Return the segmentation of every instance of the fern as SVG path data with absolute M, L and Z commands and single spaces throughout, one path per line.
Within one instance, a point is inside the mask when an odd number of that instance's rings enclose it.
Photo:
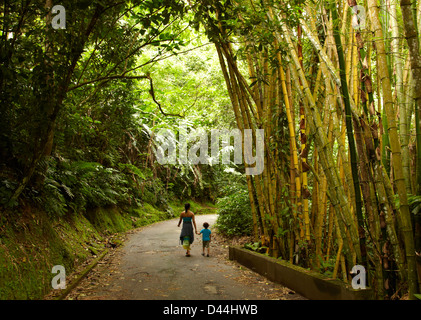
M 151 173 L 152 172 L 148 172 L 148 174 L 144 173 L 142 170 L 135 166 L 131 164 L 123 163 L 119 163 L 118 165 L 121 171 L 122 169 L 122 171 L 126 170 L 134 174 L 142 180 L 146 180 L 148 176 L 149 178 Z
M 56 215 L 61 216 L 65 215 L 67 211 L 67 207 L 66 200 L 58 187 L 52 183 L 47 183 L 45 186 L 46 194 L 46 198 L 44 202 L 44 207 L 47 213 L 51 215 Z
M 412 213 L 415 215 L 421 214 L 421 196 L 419 195 L 409 195 L 408 198 L 408 204 Z

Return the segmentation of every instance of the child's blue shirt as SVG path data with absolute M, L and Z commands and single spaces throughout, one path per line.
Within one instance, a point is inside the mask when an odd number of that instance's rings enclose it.
M 199 232 L 202 234 L 202 240 L 205 241 L 210 241 L 210 236 L 211 232 L 210 229 L 203 229 Z

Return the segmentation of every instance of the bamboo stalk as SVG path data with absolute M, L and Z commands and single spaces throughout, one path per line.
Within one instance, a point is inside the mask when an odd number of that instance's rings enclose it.
M 309 107 L 305 105 L 307 115 L 311 115 L 308 122 L 313 132 L 314 132 L 315 140 L 319 146 L 319 152 L 322 166 L 327 176 L 329 185 L 329 189 L 334 200 L 333 204 L 339 213 L 343 222 L 341 225 L 344 233 L 346 227 L 350 232 L 350 239 L 354 244 L 354 248 L 357 257 L 362 256 L 359 247 L 359 238 L 356 234 L 355 227 L 352 222 L 352 217 L 347 199 L 342 185 L 340 185 L 338 172 L 336 171 L 336 167 L 332 158 L 332 151 L 331 151 L 321 124 L 320 115 L 317 111 L 311 92 L 310 94 L 306 78 L 300 66 L 299 61 L 296 55 L 294 47 L 289 37 L 289 31 L 285 24 L 281 24 L 285 38 L 289 47 L 293 61 L 303 85 L 303 91 L 309 103 Z M 274 20 L 273 15 L 269 7 L 269 19 Z M 277 33 L 276 37 L 280 37 Z
M 237 100 L 232 89 L 231 83 L 224 60 L 220 47 L 216 44 L 216 48 L 221 66 L 221 69 L 227 86 L 227 90 L 230 96 L 234 111 L 235 118 L 237 123 L 237 127 L 243 132 L 243 126 L 239 114 L 240 114 Z M 258 239 L 257 220 L 258 220 L 257 215 L 256 204 L 254 200 L 254 190 L 252 184 L 251 177 L 247 174 L 247 183 L 249 192 L 249 196 L 251 203 L 252 214 L 253 220 L 253 227 L 254 235 L 256 240 Z M 262 231 L 265 232 L 265 230 Z
M 328 225 L 327 242 L 326 240 L 327 246 L 326 253 L 326 257 L 325 261 L 329 261 L 330 257 L 331 246 L 333 229 L 334 225 L 333 212 L 333 207 L 331 204 L 329 207 L 329 215 L 327 216 L 328 220 Z
M 407 113 L 407 109 L 404 103 L 403 80 L 403 67 L 402 58 L 400 57 L 399 42 L 399 30 L 397 16 L 396 4 L 399 0 L 390 0 L 390 25 L 392 32 L 392 36 L 391 45 L 392 55 L 396 77 L 396 91 L 397 105 L 399 109 L 399 131 L 402 154 L 402 159 L 403 163 L 402 167 L 406 185 L 407 193 L 411 193 L 411 180 L 409 158 L 409 149 L 408 147 L 409 137 L 407 120 L 408 118 Z
M 381 83 L 384 100 L 384 106 L 387 116 L 389 134 L 392 153 L 392 158 L 396 185 L 400 202 L 400 214 L 402 218 L 402 222 L 401 231 L 404 237 L 406 255 L 408 267 L 408 273 L 409 295 L 411 299 L 414 299 L 414 295 L 418 290 L 417 276 L 414 243 L 414 239 L 412 229 L 412 225 L 407 198 L 405 181 L 403 175 L 402 166 L 401 151 L 397 129 L 396 121 L 394 117 L 393 99 L 391 90 L 391 86 L 387 67 L 387 63 L 382 30 L 379 18 L 379 11 L 376 0 L 368 0 L 368 5 L 370 17 L 374 34 L 379 64 L 378 71 Z
M 297 152 L 295 137 L 295 133 L 292 116 L 291 115 L 290 103 L 288 97 L 288 95 L 285 78 L 285 73 L 282 66 L 282 62 L 280 54 L 278 52 L 278 60 L 280 65 L 279 69 L 281 81 L 281 85 L 284 96 L 284 100 L 286 111 L 290 141 L 292 148 L 291 152 L 293 160 L 293 167 L 295 179 L 296 193 L 296 197 L 300 197 L 301 192 L 300 187 L 300 177 L 298 173 L 299 171 Z M 296 214 L 296 210 L 297 209 L 293 208 L 294 217 Z
M 419 36 L 417 32 L 417 20 L 413 18 L 412 10 L 413 8 L 413 0 L 400 0 L 400 4 L 405 30 L 405 38 L 408 45 L 410 56 L 410 62 L 415 88 L 421 88 L 421 56 L 420 51 Z M 415 121 L 417 153 L 416 166 L 417 195 L 421 195 L 421 90 L 418 89 L 414 92 L 415 96 Z
M 351 160 L 351 168 L 355 194 L 355 206 L 358 223 L 358 231 L 360 240 L 361 256 L 361 261 L 356 260 L 367 267 L 366 245 L 363 214 L 362 213 L 362 203 L 358 173 L 356 149 L 354 137 L 353 133 L 352 120 L 350 101 L 346 79 L 344 58 L 340 36 L 336 27 L 334 27 L 334 37 L 336 44 L 340 68 L 341 86 L 345 108 L 345 116 L 349 149 Z M 332 1 L 331 10 L 333 25 L 338 24 L 336 5 L 336 3 Z

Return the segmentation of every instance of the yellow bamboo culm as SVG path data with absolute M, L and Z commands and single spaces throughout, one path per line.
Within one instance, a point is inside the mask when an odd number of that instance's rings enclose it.
M 285 73 L 282 67 L 281 62 L 281 57 L 278 52 L 278 59 L 280 63 L 279 71 L 280 71 L 281 84 L 282 90 L 284 97 L 284 101 L 286 110 L 288 125 L 290 140 L 291 146 L 292 144 L 293 163 L 295 171 L 296 198 L 300 198 L 301 196 L 300 181 L 300 177 L 298 173 L 300 172 L 299 168 L 297 152 L 297 148 L 295 138 L 295 133 L 294 126 L 291 113 L 287 90 L 285 77 Z M 296 215 L 296 210 L 293 208 L 294 215 Z

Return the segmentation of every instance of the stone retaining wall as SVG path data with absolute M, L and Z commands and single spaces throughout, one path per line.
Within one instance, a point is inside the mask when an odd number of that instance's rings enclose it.
M 367 300 L 374 299 L 373 291 L 369 288 L 362 290 L 355 290 L 350 286 L 338 280 L 329 279 L 315 272 L 293 265 L 288 262 L 282 260 L 269 257 L 240 247 L 229 246 L 229 259 L 234 260 L 248 268 L 266 277 L 273 282 L 279 283 L 295 291 L 305 297 L 312 300 Z

